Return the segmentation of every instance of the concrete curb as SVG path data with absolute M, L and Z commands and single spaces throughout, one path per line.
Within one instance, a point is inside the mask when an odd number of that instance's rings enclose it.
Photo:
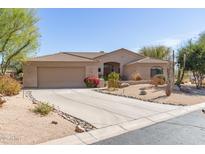
M 145 127 L 164 121 L 189 113 L 194 111 L 199 110 L 205 107 L 205 103 L 200 103 L 200 104 L 189 106 L 181 107 L 177 109 L 172 110 L 165 113 L 161 113 L 154 115 L 134 120 L 115 125 L 110 126 L 94 130 L 92 130 L 88 132 L 77 134 L 54 140 L 43 143 L 41 144 L 48 145 L 70 145 L 75 144 L 79 145 L 86 144 L 91 144 L 105 139 L 123 134 L 127 132 L 131 131 Z

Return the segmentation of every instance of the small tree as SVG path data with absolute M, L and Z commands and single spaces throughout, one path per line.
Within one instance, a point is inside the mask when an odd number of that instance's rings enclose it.
M 188 62 L 187 66 L 188 65 L 187 67 L 192 71 L 194 77 L 194 81 L 196 85 L 197 88 L 201 88 L 202 86 L 202 82 L 204 78 L 205 72 L 205 49 L 199 45 L 195 45 L 193 48 L 193 49 L 189 54 L 189 58 L 187 64 Z
M 190 71 L 193 73 L 194 81 L 196 85 L 197 88 L 201 88 L 202 86 L 202 82 L 204 78 L 205 72 L 205 48 L 204 44 L 201 44 L 201 41 L 198 41 L 194 42 L 190 40 L 187 45 L 179 50 L 178 62 L 179 68 L 179 72 L 181 68 L 182 70 L 182 71 L 178 73 L 178 78 L 177 83 L 179 86 L 182 80 L 183 80 L 184 72 L 186 71 Z
M 38 18 L 36 17 L 35 10 L 31 9 L 0 9 L 0 48 L 1 66 L 0 64 L 1 74 L 3 75 L 5 74 L 7 69 L 13 61 L 17 61 L 19 62 L 24 61 L 30 56 L 31 56 L 38 47 L 38 40 L 39 36 L 38 29 L 36 25 L 37 21 L 38 23 Z

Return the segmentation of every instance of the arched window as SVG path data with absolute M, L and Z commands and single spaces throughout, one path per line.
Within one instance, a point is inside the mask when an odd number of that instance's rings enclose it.
M 158 74 L 163 74 L 163 68 L 159 66 L 155 66 L 157 67 L 152 67 L 151 70 L 151 77 L 152 77 Z

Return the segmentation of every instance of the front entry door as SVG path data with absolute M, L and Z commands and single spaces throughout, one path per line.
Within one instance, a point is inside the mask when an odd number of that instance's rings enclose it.
M 105 63 L 104 66 L 104 76 L 106 77 L 112 72 L 120 73 L 120 64 L 118 63 L 112 62 L 108 62 L 110 63 Z

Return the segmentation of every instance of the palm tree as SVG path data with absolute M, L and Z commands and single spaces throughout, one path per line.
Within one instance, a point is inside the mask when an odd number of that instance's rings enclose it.
M 144 48 L 140 49 L 140 53 L 144 55 L 145 56 L 146 56 L 159 59 L 167 59 L 167 58 L 171 51 L 171 48 L 165 47 L 167 46 L 160 45 L 158 46 L 154 46 L 142 47 Z

